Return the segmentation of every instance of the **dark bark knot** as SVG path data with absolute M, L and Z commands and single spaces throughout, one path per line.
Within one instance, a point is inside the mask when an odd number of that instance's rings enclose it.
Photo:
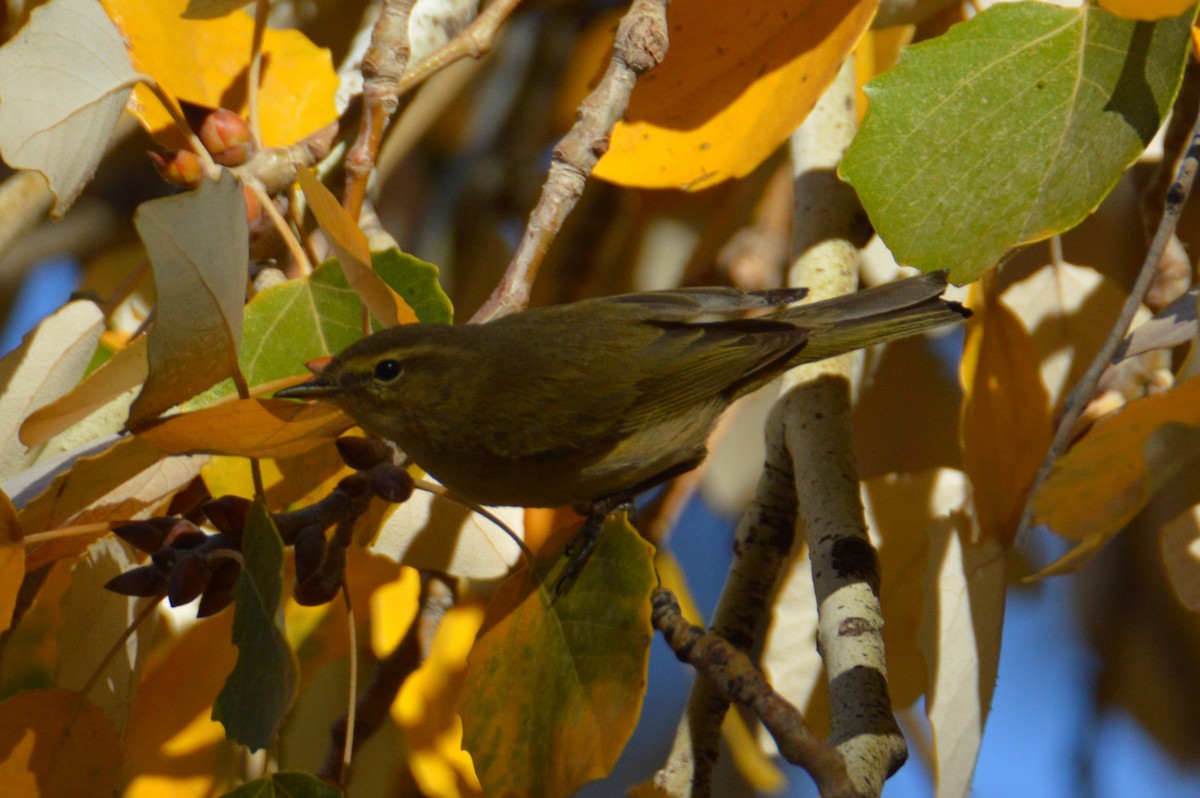
M 842 537 L 835 541 L 832 548 L 832 564 L 839 577 L 846 580 L 865 581 L 878 595 L 879 581 L 879 570 L 877 556 L 875 550 L 868 541 L 857 537 Z

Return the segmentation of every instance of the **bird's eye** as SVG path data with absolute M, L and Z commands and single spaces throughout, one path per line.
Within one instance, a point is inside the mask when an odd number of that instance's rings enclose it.
M 402 370 L 401 365 L 396 359 L 388 359 L 377 362 L 374 372 L 374 375 L 377 380 L 384 382 L 389 382 L 395 380 L 400 374 Z

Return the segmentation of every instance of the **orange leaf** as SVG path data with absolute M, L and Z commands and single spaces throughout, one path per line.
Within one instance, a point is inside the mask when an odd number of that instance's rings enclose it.
M 1034 499 L 1037 523 L 1045 524 L 1061 536 L 1080 542 L 1076 547 L 1040 572 L 1037 576 L 1070 571 L 1132 520 L 1161 486 L 1190 461 L 1194 460 L 1200 440 L 1200 378 L 1191 378 L 1164 393 L 1130 403 L 1126 408 L 1101 420 L 1059 460 Z
M 595 175 L 618 184 L 637 187 L 698 189 L 750 173 L 781 145 L 812 108 L 875 15 L 878 0 L 799 0 L 785 4 L 774 0 L 747 0 L 734 4 L 712 0 L 678 0 L 669 7 L 670 50 L 662 64 L 639 80 L 624 120 L 613 131 L 610 148 L 594 169 Z
M 25 557 L 21 527 L 14 508 L 7 495 L 0 491 L 0 631 L 6 630 L 10 627 L 18 593 L 25 574 Z
M 227 402 L 201 410 L 152 421 L 135 431 L 138 437 L 169 454 L 209 453 L 264 458 L 277 458 L 297 455 L 333 438 L 354 424 L 353 420 L 336 408 L 323 403 L 303 404 L 281 400 L 246 399 Z
M 1116 16 L 1128 19 L 1147 20 L 1149 21 L 1179 16 L 1194 4 L 1194 0 L 1099 0 L 1099 5 Z
M 243 10 L 215 20 L 185 19 L 181 16 L 189 0 L 158 0 L 150 4 L 139 0 L 102 0 L 103 6 L 126 39 L 134 67 L 155 79 L 168 95 L 209 107 L 223 107 L 246 115 L 246 73 L 250 60 L 253 20 Z M 336 120 L 335 94 L 339 85 L 329 51 L 315 45 L 297 30 L 266 29 L 263 42 L 263 69 L 259 98 L 262 143 L 266 146 L 290 145 Z M 185 146 L 168 113 L 147 88 L 137 86 L 128 108 L 157 139 L 174 148 Z
M 1039 358 L 1030 335 L 1008 307 L 976 286 L 972 290 L 970 306 L 976 313 L 968 322 L 960 374 L 965 393 L 961 419 L 964 468 L 974 487 L 976 508 L 984 533 L 1006 544 L 1011 542 L 1028 492 L 1053 435 L 1047 392 L 1041 380 Z
M 7 795 L 85 798 L 106 798 L 118 791 L 122 753 L 117 733 L 103 712 L 71 690 L 30 690 L 19 693 L 0 704 L 0 749 L 5 755 L 0 761 L 0 781 Z
M 366 235 L 328 189 L 307 169 L 299 169 L 297 179 L 321 228 L 329 237 L 339 255 L 339 261 L 347 281 L 376 319 L 386 326 L 417 322 L 416 316 L 405 300 L 393 291 L 371 267 L 371 255 Z

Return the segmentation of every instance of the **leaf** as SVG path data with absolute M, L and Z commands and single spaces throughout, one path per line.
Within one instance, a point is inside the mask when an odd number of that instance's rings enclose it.
M 1194 286 L 1162 309 L 1150 319 L 1134 328 L 1125 340 L 1113 359 L 1114 363 L 1157 349 L 1169 348 L 1191 342 L 1200 334 L 1200 324 L 1197 317 L 1200 298 L 1200 286 Z
M 372 315 L 385 327 L 414 322 L 418 319 L 411 309 L 371 268 L 371 255 L 366 235 L 326 187 L 307 169 L 298 169 L 297 179 L 321 228 L 329 237 L 349 284 L 362 300 Z
M 1143 20 L 1154 20 L 1181 15 L 1191 7 L 1195 0 L 1098 0 L 1099 5 L 1115 15 L 1126 19 Z
M 95 304 L 87 301 L 76 301 L 68 304 L 38 325 L 34 331 L 27 335 L 20 346 L 0 360 L 0 479 L 7 479 L 32 464 L 36 458 L 36 452 L 27 452 L 18 439 L 19 426 L 27 415 L 63 395 L 79 381 L 95 351 L 103 328 L 103 316 Z
M 246 115 L 246 75 L 250 60 L 253 19 L 241 10 L 218 19 L 202 20 L 183 18 L 189 0 L 159 0 L 150 4 L 136 0 L 102 0 L 103 6 L 128 42 L 129 56 L 137 69 L 154 78 L 168 95 L 207 107 L 223 107 Z M 290 145 L 333 122 L 338 117 L 333 100 L 339 84 L 329 51 L 316 46 L 299 31 L 267 28 L 263 40 L 263 71 L 259 92 L 262 144 L 269 147 Z M 186 146 L 171 117 L 149 90 L 139 85 L 129 104 L 131 113 L 162 143 L 176 149 Z
M 136 75 L 125 52 L 119 32 L 93 0 L 54 0 L 35 9 L 22 31 L 0 49 L 0 152 L 13 168 L 36 170 L 44 175 L 55 198 L 52 216 L 61 217 L 93 176 L 132 90 Z
M 250 509 L 242 544 L 242 551 L 245 562 L 235 588 L 236 609 L 234 615 L 233 639 L 239 650 L 237 662 L 214 705 L 212 717 L 224 725 L 227 736 L 254 751 L 271 746 L 296 694 L 297 664 L 283 629 L 282 588 L 283 544 L 265 507 L 256 501 Z
M 1132 520 L 1161 486 L 1200 453 L 1200 379 L 1192 378 L 1178 384 L 1173 390 L 1132 402 L 1120 411 L 1102 419 L 1060 459 L 1034 499 L 1035 520 L 1079 545 L 1037 575 L 1042 576 L 1072 570 Z
M 154 272 L 157 297 L 155 321 L 148 334 L 149 376 L 130 410 L 129 427 L 160 413 L 237 372 L 247 274 L 246 244 L 248 237 L 245 202 L 238 181 L 225 169 L 217 182 L 205 180 L 197 190 L 144 203 L 135 214 L 135 224 L 147 248 Z
M 23 533 L 13 505 L 8 496 L 0 491 L 0 634 L 10 629 L 20 588 L 25 575 L 25 551 L 22 543 Z
M 137 437 L 168 454 L 188 454 L 203 453 L 265 458 L 278 458 L 298 455 L 334 438 L 354 424 L 353 420 L 335 407 L 324 403 L 299 403 L 282 400 L 245 399 L 231 401 L 200 410 L 153 420 L 136 430 Z
M 874 226 L 899 261 L 929 271 L 948 269 L 955 284 L 969 282 L 991 267 L 1010 249 L 1072 228 L 1095 209 L 1148 144 L 1173 103 L 1190 48 L 1189 31 L 1196 12 L 1152 24 L 1121 20 L 1091 4 L 1068 9 L 1039 2 L 999 4 L 934 39 L 909 48 L 896 67 L 866 86 L 871 108 L 839 171 L 858 192 Z
M 362 302 L 349 287 L 337 261 L 327 261 L 305 278 L 291 280 L 261 292 L 246 306 L 239 360 L 247 382 L 251 387 L 305 373 L 303 364 L 312 359 L 336 354 L 361 337 Z M 388 284 L 417 310 L 421 322 L 449 322 L 453 316 L 450 302 L 439 285 L 437 267 L 396 250 L 390 250 L 372 255 L 374 267 Z M 207 406 L 216 400 L 236 393 L 231 380 L 220 384 L 186 405 L 191 409 Z
M 648 597 L 654 583 L 649 547 L 624 520 L 606 522 L 594 553 L 569 591 L 552 603 L 553 585 L 565 562 L 558 554 L 520 571 L 504 582 L 488 608 L 484 626 L 468 659 L 467 684 L 460 708 L 464 730 L 464 747 L 469 751 L 486 795 L 563 796 L 573 793 L 583 782 L 608 774 L 636 724 L 644 691 L 651 634 Z
M 148 373 L 147 336 L 140 336 L 120 350 L 61 397 L 43 406 L 26 418 L 19 430 L 20 440 L 30 447 L 40 445 L 95 412 L 118 396 L 144 383 Z
M 1163 525 L 1160 539 L 1162 559 L 1170 583 L 1181 604 L 1191 611 L 1200 611 L 1200 506 L 1193 506 Z
M 624 119 L 614 128 L 609 149 L 593 170 L 597 177 L 630 187 L 698 189 L 750 173 L 779 147 L 811 110 L 869 24 L 878 4 L 872 0 L 799 0 L 785 4 L 772 0 L 747 0 L 734 4 L 705 0 L 681 0 L 669 8 L 670 50 L 662 63 L 639 79 Z
M 134 622 L 146 600 L 123 596 L 104 589 L 104 585 L 112 578 L 137 565 L 122 542 L 108 535 L 89 546 L 85 555 L 72 568 L 72 582 L 61 602 L 62 622 L 58 630 L 54 682 L 59 687 L 83 690 L 114 645 Z M 89 699 L 104 712 L 119 734 L 123 731 L 146 657 L 154 636 L 154 625 L 152 616 L 123 644 L 105 667 L 99 679 L 88 694 Z
M 160 450 L 134 438 L 125 438 L 95 455 L 74 457 L 69 469 L 57 474 L 45 488 L 20 509 L 19 518 L 27 534 L 58 528 L 68 522 L 79 524 L 115 520 L 133 520 L 147 517 L 154 508 L 193 479 L 205 462 L 205 458 L 166 458 Z M 32 570 L 56 559 L 78 553 L 91 541 L 85 537 L 73 536 L 62 540 L 46 543 L 28 550 L 28 568 Z
M 1059 407 L 1067 390 L 1078 383 L 1120 313 L 1125 300 L 1125 290 L 1093 268 L 1062 262 L 1046 265 L 1004 290 L 1001 300 L 1029 333 L 1040 364 L 1040 373 L 1052 407 Z
M 418 491 L 407 502 L 393 506 L 376 538 L 369 546 L 369 550 L 403 564 L 472 579 L 494 579 L 507 575 L 522 556 L 516 543 L 492 521 L 446 498 Z M 492 508 L 492 512 L 520 536 L 523 531 L 524 513 L 522 508 Z
M 225 16 L 244 7 L 246 3 L 241 0 L 188 0 L 187 6 L 181 15 L 184 19 L 210 19 Z
M 463 723 L 457 712 L 459 697 L 463 689 L 471 650 L 484 619 L 484 609 L 477 604 L 459 603 L 450 609 L 438 627 L 427 659 L 406 679 L 391 706 L 391 717 L 404 732 L 412 753 L 409 762 L 414 779 L 425 795 L 476 798 L 483 795 L 469 754 L 463 750 Z M 379 602 L 373 601 L 373 606 L 382 609 Z
M 964 468 L 973 485 L 975 507 L 983 533 L 1008 546 L 1012 542 L 1027 496 L 1054 435 L 1048 397 L 1040 377 L 1038 355 L 1028 332 L 1005 305 L 996 298 L 985 298 L 985 291 L 978 285 L 972 287 L 970 306 L 976 314 L 967 321 L 966 341 L 960 369 L 964 393 L 961 421 Z
M 920 631 L 920 649 L 927 663 L 931 679 L 926 700 L 926 714 L 932 726 L 935 752 L 934 772 L 937 796 L 968 796 L 997 677 L 1005 606 L 1007 560 L 1000 543 L 991 537 L 980 535 L 966 506 L 931 527 L 926 574 L 922 582 L 924 610 Z M 960 482 L 954 492 L 963 497 L 967 487 Z
M 339 798 L 344 792 L 311 774 L 297 771 L 281 771 L 246 783 L 235 789 L 224 794 L 223 798 Z
M 7 794 L 15 796 L 41 796 L 48 798 L 108 798 L 118 792 L 122 754 L 118 734 L 101 710 L 72 690 L 23 690 L 0 704 L 0 750 L 5 753 L 0 759 L 0 781 Z
M 234 613 L 225 612 L 190 626 L 163 651 L 163 656 L 150 662 L 134 699 L 124 735 L 127 773 L 131 779 L 122 798 L 211 798 L 243 771 L 237 765 L 244 753 L 226 739 L 221 725 L 209 719 L 211 705 L 236 661 L 237 651 L 230 641 Z

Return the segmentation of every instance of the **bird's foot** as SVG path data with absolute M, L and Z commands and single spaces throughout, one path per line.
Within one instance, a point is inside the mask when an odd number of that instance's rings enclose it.
M 635 512 L 635 507 L 631 499 L 624 497 L 613 497 L 595 502 L 588 509 L 585 522 L 581 528 L 566 545 L 564 552 L 567 561 L 561 573 L 555 582 L 553 591 L 555 600 L 564 596 L 580 573 L 596 547 L 605 521 L 610 513 L 623 510 L 631 515 Z

